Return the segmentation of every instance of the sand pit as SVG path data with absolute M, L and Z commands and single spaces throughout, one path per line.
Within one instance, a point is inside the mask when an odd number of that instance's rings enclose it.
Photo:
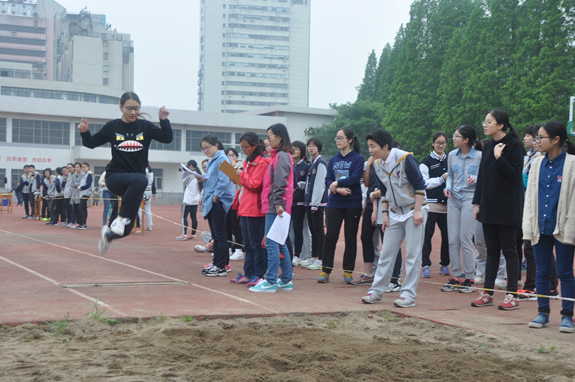
M 366 312 L 343 315 L 280 316 L 265 318 L 243 318 L 197 321 L 190 318 L 156 318 L 146 322 L 110 325 L 87 316 L 80 320 L 68 323 L 61 333 L 54 334 L 55 326 L 30 324 L 0 328 L 0 381 L 7 381 L 283 381 L 350 381 L 361 380 L 386 381 L 470 380 L 475 381 L 569 381 L 575 379 L 575 363 L 571 348 L 541 347 L 523 344 L 463 329 L 440 325 L 414 318 L 405 318 L 382 310 L 369 318 Z

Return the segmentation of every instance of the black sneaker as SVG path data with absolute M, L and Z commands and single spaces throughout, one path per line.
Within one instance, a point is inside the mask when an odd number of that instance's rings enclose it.
M 452 279 L 449 279 L 448 283 L 443 285 L 441 288 L 441 291 L 447 292 L 451 292 L 456 291 L 459 289 L 460 285 L 460 280 L 455 278 L 450 278 Z
M 459 289 L 459 293 L 471 293 L 475 291 L 476 290 L 475 281 L 470 279 L 465 279 L 461 285 Z
M 22 219 L 26 219 L 29 218 L 29 215 L 26 215 L 22 217 Z
M 227 275 L 227 270 L 224 268 L 219 268 L 215 266 L 212 266 L 212 267 L 202 270 L 202 274 L 209 277 L 226 277 Z
M 558 291 L 556 290 L 558 289 L 552 289 L 549 294 L 550 298 L 557 298 L 559 295 Z
M 87 228 L 87 226 L 85 225 L 79 225 L 77 228 L 77 229 L 82 230 L 86 230 Z

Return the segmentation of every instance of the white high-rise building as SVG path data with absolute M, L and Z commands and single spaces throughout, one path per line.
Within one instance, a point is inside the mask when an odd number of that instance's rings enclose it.
M 201 0 L 200 63 L 198 86 L 198 110 L 203 111 L 227 113 L 239 113 L 259 108 L 277 105 L 284 106 L 307 107 L 309 102 L 310 9 L 312 0 Z

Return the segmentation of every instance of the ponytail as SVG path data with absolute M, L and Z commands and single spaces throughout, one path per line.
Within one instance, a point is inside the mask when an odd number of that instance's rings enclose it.
M 521 136 L 520 136 L 518 131 L 515 127 L 510 124 L 509 120 L 509 116 L 507 112 L 503 110 L 499 109 L 494 109 L 489 112 L 494 118 L 498 124 L 504 124 L 503 131 L 507 133 L 521 142 L 522 140 Z M 525 150 L 521 144 L 522 155 L 525 155 Z
M 567 135 L 567 131 L 566 127 L 563 123 L 556 121 L 549 121 L 542 126 L 545 130 L 548 135 L 550 140 L 552 140 L 558 136 L 560 140 L 559 141 L 559 146 L 562 147 L 565 145 L 567 146 L 567 150 L 566 150 L 568 154 L 575 155 L 575 144 Z
M 476 131 L 474 127 L 469 125 L 461 125 L 456 131 L 460 132 L 459 133 L 463 138 L 464 139 L 468 139 L 468 146 L 473 147 L 478 151 L 482 151 L 483 146 L 481 142 L 481 141 L 478 140 Z
M 350 145 L 352 150 L 357 151 L 355 152 L 360 153 L 360 144 L 359 139 L 357 136 L 351 129 L 345 127 L 341 129 L 340 130 L 338 130 L 343 132 L 347 139 L 352 140 L 351 144 Z

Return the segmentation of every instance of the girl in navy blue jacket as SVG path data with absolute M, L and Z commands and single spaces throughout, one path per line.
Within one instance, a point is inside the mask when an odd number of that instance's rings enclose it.
M 342 224 L 344 220 L 345 247 L 343 264 L 344 272 L 344 282 L 349 284 L 353 281 L 352 274 L 355 264 L 357 249 L 357 235 L 362 209 L 362 194 L 360 180 L 363 174 L 364 158 L 360 153 L 360 146 L 359 139 L 351 129 L 345 128 L 338 131 L 335 139 L 339 152 L 331 158 L 327 166 L 326 186 L 329 190 L 329 195 L 326 213 L 327 232 L 324 245 L 323 262 L 323 269 L 318 280 L 319 284 L 329 282 L 329 275 L 333 269 L 335 250 Z
M 302 251 L 304 222 L 306 211 L 304 197 L 307 174 L 310 165 L 308 160 L 304 143 L 300 141 L 295 141 L 291 143 L 293 152 L 292 156 L 294 164 L 293 166 L 294 178 L 294 188 L 292 210 L 292 225 L 294 233 L 295 243 L 294 253 L 292 253 L 294 265 L 299 265 L 299 258 Z

